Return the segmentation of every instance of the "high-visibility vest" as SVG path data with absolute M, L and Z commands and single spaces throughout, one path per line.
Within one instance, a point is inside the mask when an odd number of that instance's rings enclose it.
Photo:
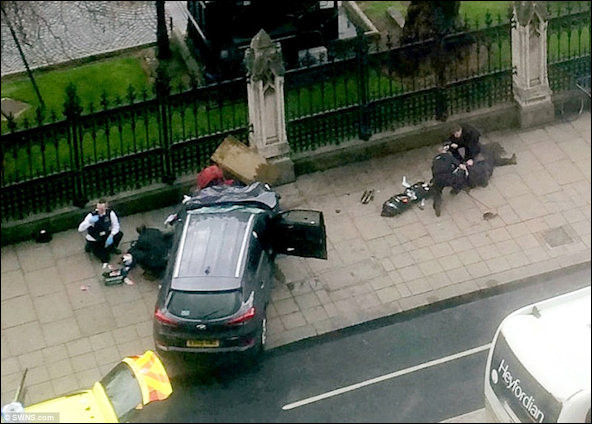
M 149 350 L 140 356 L 131 356 L 124 359 L 124 361 L 140 374 L 140 378 L 143 391 L 144 401 L 144 405 L 152 401 L 163 400 L 169 397 L 172 392 L 172 388 L 168 376 L 162 363 L 156 354 L 153 351 Z

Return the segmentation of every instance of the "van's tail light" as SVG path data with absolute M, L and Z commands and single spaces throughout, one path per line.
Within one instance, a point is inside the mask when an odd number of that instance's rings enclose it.
M 244 323 L 255 317 L 256 313 L 255 307 L 251 307 L 245 311 L 241 314 L 237 316 L 226 322 L 226 325 L 239 325 Z
M 160 309 L 156 308 L 155 307 L 154 316 L 161 324 L 162 324 L 170 326 L 176 326 L 178 325 L 178 321 L 173 318 L 166 316 Z

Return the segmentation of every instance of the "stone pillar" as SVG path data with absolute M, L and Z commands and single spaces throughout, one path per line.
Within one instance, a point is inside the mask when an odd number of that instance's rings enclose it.
M 514 1 L 513 19 L 511 32 L 512 52 L 512 61 L 515 72 L 513 76 L 513 87 L 514 97 L 517 102 L 521 127 L 526 128 L 554 121 L 554 108 L 552 103 L 547 70 L 547 13 L 544 1 Z
M 247 70 L 247 81 L 248 103 L 250 130 L 249 135 L 249 145 L 255 148 L 260 155 L 265 158 L 270 165 L 274 167 L 279 176 L 276 181 L 278 185 L 295 181 L 294 165 L 289 156 L 290 148 L 287 140 L 284 99 L 284 67 L 280 44 L 274 43 L 266 32 L 262 28 L 252 40 L 250 46 L 245 53 L 245 62 Z

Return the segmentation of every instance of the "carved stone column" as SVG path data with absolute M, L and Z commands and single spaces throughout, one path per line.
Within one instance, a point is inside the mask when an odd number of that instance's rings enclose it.
M 546 123 L 554 120 L 554 108 L 552 103 L 547 70 L 547 13 L 544 1 L 514 1 L 513 22 L 511 34 L 512 44 L 512 60 L 515 71 L 513 78 L 513 87 L 514 97 L 518 105 L 520 121 L 520 125 L 524 128 Z
M 250 124 L 249 145 L 254 148 L 275 168 L 279 175 L 277 185 L 295 181 L 294 165 L 289 156 L 290 148 L 287 140 L 285 116 L 284 95 L 284 67 L 280 44 L 274 43 L 266 32 L 262 28 L 252 40 L 250 46 L 245 53 L 245 62 L 247 70 L 247 84 L 249 119 Z

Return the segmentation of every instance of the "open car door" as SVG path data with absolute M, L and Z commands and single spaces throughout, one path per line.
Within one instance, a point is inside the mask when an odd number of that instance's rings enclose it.
M 319 211 L 305 210 L 290 210 L 281 212 L 272 219 L 272 234 L 274 250 L 278 253 L 295 256 L 319 258 L 320 259 L 327 259 L 326 238 L 326 233 L 323 214 Z

